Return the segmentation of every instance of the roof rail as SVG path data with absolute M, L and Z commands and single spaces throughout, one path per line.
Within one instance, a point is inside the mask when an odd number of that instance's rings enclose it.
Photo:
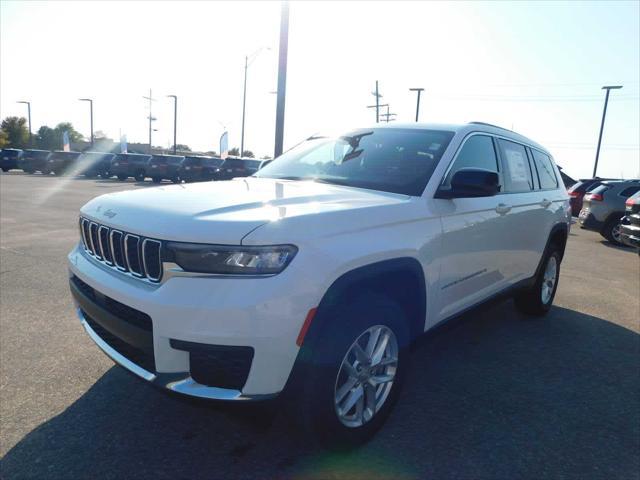
M 492 124 L 484 122 L 474 121 L 470 122 L 467 123 L 471 124 L 478 125 L 488 126 L 504 130 L 511 132 L 513 132 L 512 130 L 499 126 Z

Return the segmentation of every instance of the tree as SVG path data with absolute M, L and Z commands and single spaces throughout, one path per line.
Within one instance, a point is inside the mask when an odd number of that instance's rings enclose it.
M 233 147 L 235 148 L 231 148 L 228 152 L 228 155 L 231 156 L 240 156 L 240 152 L 238 147 Z
M 55 130 L 47 126 L 41 126 L 36 133 L 35 142 L 38 149 L 47 150 L 55 150 L 61 148 L 61 138 L 58 137 Z
M 253 152 L 249 150 L 245 150 L 244 153 L 244 157 L 247 158 L 255 158 L 255 156 Z
M 272 157 L 268 155 L 265 155 L 261 157 L 261 159 L 270 160 Z
M 206 150 L 205 155 L 210 156 L 218 156 L 218 153 L 216 151 L 212 150 L 208 151 L 207 152 Z
M 62 144 L 62 136 L 65 131 L 68 133 L 70 142 L 78 142 L 83 140 L 83 136 L 79 132 L 78 133 L 70 122 L 60 122 L 54 129 L 59 136 L 60 140 L 60 144 Z
M 106 133 L 100 130 L 94 132 L 94 141 L 113 141 L 112 139 L 108 137 Z
M 5 133 L 7 141 L 7 146 L 10 148 L 24 148 L 28 146 L 29 138 L 29 132 L 26 126 L 27 120 L 23 117 L 7 117 L 2 121 L 0 129 Z
M 176 146 L 176 150 L 178 151 L 191 152 L 191 150 L 189 146 L 182 144 L 177 144 Z M 173 150 L 173 145 L 171 148 L 172 152 Z
M 0 148 L 5 148 L 8 144 L 8 137 L 7 133 L 3 130 L 0 130 Z

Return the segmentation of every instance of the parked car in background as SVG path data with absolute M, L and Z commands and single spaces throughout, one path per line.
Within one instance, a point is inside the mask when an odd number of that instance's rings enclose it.
M 216 172 L 222 164 L 224 160 L 218 157 L 205 157 L 205 159 L 203 162 L 203 168 L 202 173 L 203 181 L 211 181 L 215 179 Z
M 590 191 L 584 196 L 582 209 L 579 215 L 580 226 L 586 229 L 597 231 L 608 240 L 615 244 L 621 244 L 620 231 L 620 221 L 625 213 L 625 201 L 640 190 L 640 180 L 625 180 L 623 181 L 604 181 L 601 185 Z
M 159 183 L 164 179 L 168 179 L 175 183 L 180 183 L 182 180 L 180 176 L 180 170 L 182 162 L 185 158 L 184 156 L 164 155 L 153 155 L 148 164 L 147 175 L 151 177 L 154 183 Z
M 47 174 L 52 172 L 57 175 L 61 175 L 67 173 L 77 173 L 75 170 L 75 162 L 81 154 L 81 152 L 65 151 L 53 151 L 49 157 L 43 173 Z
M 227 157 L 219 168 L 214 172 L 214 180 L 227 180 L 238 177 L 246 177 L 251 175 L 257 171 L 259 166 L 260 160 L 246 159 L 236 157 Z
M 197 156 L 185 156 L 185 157 L 180 166 L 179 173 L 179 177 L 186 182 L 195 182 L 204 180 L 204 170 L 205 160 L 209 157 Z
M 46 150 L 30 149 L 28 150 L 24 150 L 23 154 L 19 161 L 19 166 L 24 172 L 32 174 L 38 171 L 42 172 L 46 171 L 47 162 L 52 152 Z
M 153 155 L 129 153 L 121 153 L 115 155 L 111 162 L 110 171 L 111 174 L 117 176 L 118 180 L 123 181 L 130 177 L 132 177 L 139 182 L 143 181 L 148 174 L 147 170 L 149 162 Z
M 4 173 L 10 170 L 19 168 L 18 165 L 18 160 L 22 157 L 23 153 L 22 149 L 5 148 L 0 151 L 0 168 Z
M 562 181 L 565 187 L 566 188 L 568 189 L 572 186 L 577 183 L 575 179 L 574 179 L 564 172 L 562 167 L 558 166 Z
M 625 203 L 625 215 L 621 221 L 620 234 L 621 242 L 626 245 L 637 248 L 640 255 L 640 191 L 627 199 Z
M 85 175 L 87 177 L 95 177 L 100 176 L 105 179 L 110 177 L 111 162 L 115 156 L 115 154 L 102 152 L 84 152 L 77 158 L 77 173 Z
M 259 170 L 265 167 L 271 163 L 272 161 L 273 163 L 273 159 L 263 159 L 260 163 Z
M 570 187 L 568 190 L 573 217 L 578 217 L 582 208 L 584 195 L 589 191 L 594 189 L 599 186 L 605 181 L 610 180 L 616 181 L 620 179 L 609 179 L 596 177 L 591 179 L 581 179 Z

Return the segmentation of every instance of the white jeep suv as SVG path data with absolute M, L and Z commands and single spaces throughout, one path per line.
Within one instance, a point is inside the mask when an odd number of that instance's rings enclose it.
M 328 445 L 348 446 L 364 442 L 382 425 L 397 397 L 408 365 L 408 348 L 419 335 L 485 300 L 507 292 L 515 295 L 517 307 L 530 314 L 546 314 L 554 298 L 571 218 L 568 196 L 551 156 L 542 146 L 512 131 L 482 123 L 459 125 L 430 125 L 414 123 L 360 128 L 336 137 L 311 137 L 248 178 L 111 193 L 94 199 L 80 209 L 80 242 L 68 256 L 71 290 L 82 325 L 90 337 L 113 361 L 153 384 L 190 396 L 229 401 L 268 399 L 292 391 L 306 424 Z

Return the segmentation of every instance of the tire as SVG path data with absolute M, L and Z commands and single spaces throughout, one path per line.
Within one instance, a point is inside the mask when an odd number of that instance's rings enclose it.
M 153 184 L 154 183 L 160 183 L 162 180 L 162 178 L 158 177 L 152 177 Z
M 300 391 L 295 397 L 298 422 L 308 432 L 313 434 L 325 447 L 335 450 L 345 450 L 353 448 L 366 442 L 382 427 L 398 397 L 409 364 L 409 333 L 408 322 L 402 310 L 394 301 L 370 295 L 358 299 L 349 305 L 344 305 L 325 316 L 328 323 L 323 326 L 318 338 Z M 377 370 L 373 369 L 372 378 L 366 362 L 362 363 L 355 355 L 357 341 L 367 354 L 372 333 L 379 332 L 378 341 L 388 339 L 382 358 L 391 361 L 389 357 L 397 358 L 396 362 L 387 366 L 378 365 Z M 391 383 L 382 383 L 377 386 L 377 390 L 372 387 L 373 377 L 381 379 L 393 375 Z M 375 398 L 373 410 L 367 406 L 367 399 Z M 345 415 L 339 416 L 337 404 L 345 408 Z M 347 404 L 357 397 L 358 401 L 350 409 Z M 375 412 L 372 417 L 367 418 L 371 411 Z M 349 362 L 351 369 L 347 368 L 345 362 Z M 350 369 L 352 376 L 346 374 Z M 361 375 L 357 379 L 353 374 Z
M 525 314 L 536 316 L 543 316 L 549 311 L 552 305 L 557 289 L 560 271 L 561 258 L 560 253 L 557 249 L 552 249 L 546 253 L 540 270 L 534 284 L 531 288 L 519 293 L 515 297 L 515 303 L 517 308 Z
M 4 173 L 5 171 L 5 173 L 9 171 L 9 169 L 5 167 L 3 167 L 1 168 Z
M 125 181 L 127 178 L 127 176 L 123 174 L 118 174 L 117 177 L 119 181 Z
M 182 180 L 180 176 L 178 175 L 176 175 L 171 181 L 176 184 L 178 184 L 182 183 Z
M 624 246 L 620 239 L 620 219 L 613 218 L 608 221 L 600 233 L 606 239 L 611 243 L 620 246 Z
M 145 175 L 144 171 L 137 171 L 135 175 L 135 180 L 139 182 L 143 182 L 145 179 Z

